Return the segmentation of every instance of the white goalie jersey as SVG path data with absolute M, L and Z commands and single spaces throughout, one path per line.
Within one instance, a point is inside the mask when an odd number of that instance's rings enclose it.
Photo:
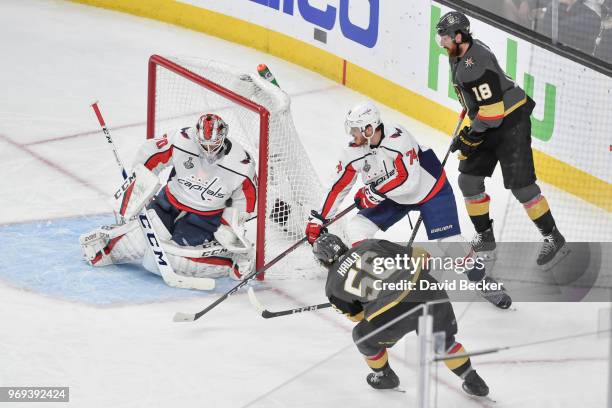
M 165 167 L 173 166 L 167 184 L 164 188 L 168 199 L 172 205 L 181 210 L 202 215 L 215 215 L 223 212 L 230 198 L 232 208 L 241 213 L 251 213 L 255 212 L 256 194 L 256 179 L 254 162 L 250 155 L 238 144 L 226 138 L 224 151 L 219 154 L 223 155 L 211 164 L 200 155 L 193 128 L 183 128 L 169 137 L 151 139 L 145 142 L 136 155 L 135 163 L 140 164 L 157 174 Z
M 249 154 L 238 144 L 226 138 L 223 149 L 210 161 L 205 157 L 195 139 L 195 131 L 191 128 L 184 128 L 171 136 L 147 140 L 137 152 L 134 165 L 134 173 L 115 197 L 116 203 L 120 205 L 117 212 L 126 218 L 126 223 L 101 227 L 81 236 L 80 241 L 85 260 L 92 266 L 102 266 L 129 262 L 141 259 L 145 268 L 154 273 L 159 273 L 137 219 L 133 218 L 160 187 L 158 176 L 162 169 L 171 166 L 170 174 L 162 192 L 173 207 L 184 212 L 179 218 L 189 213 L 205 216 L 221 217 L 221 224 L 214 233 L 214 240 L 206 241 L 201 245 L 189 246 L 186 242 L 176 243 L 154 209 L 147 209 L 147 214 L 160 240 L 160 245 L 166 253 L 170 264 L 178 274 L 186 276 L 215 278 L 229 275 L 239 280 L 252 266 L 252 245 L 244 235 L 244 219 L 256 210 L 256 179 L 254 163 Z

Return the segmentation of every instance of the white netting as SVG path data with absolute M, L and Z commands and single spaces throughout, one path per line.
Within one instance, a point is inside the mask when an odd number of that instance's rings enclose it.
M 319 205 L 322 197 L 322 186 L 300 140 L 292 119 L 289 96 L 282 90 L 259 77 L 257 73 L 251 74 L 215 61 L 181 57 L 166 58 L 195 74 L 232 91 L 266 108 L 270 113 L 268 136 L 267 181 L 259 176 L 259 182 L 266 190 L 266 214 L 257 214 L 257 223 L 265 222 L 265 262 L 269 261 L 303 236 L 306 222 L 310 211 Z M 177 129 L 194 126 L 199 116 L 206 112 L 219 114 L 229 125 L 229 139 L 242 145 L 256 162 L 256 169 L 259 163 L 260 119 L 259 114 L 209 89 L 203 85 L 172 71 L 157 63 L 154 110 L 155 114 L 155 137 Z M 322 272 L 315 262 L 309 245 L 303 245 L 265 273 L 267 278 L 309 278 L 322 276 Z M 249 228 L 254 239 L 255 220 Z

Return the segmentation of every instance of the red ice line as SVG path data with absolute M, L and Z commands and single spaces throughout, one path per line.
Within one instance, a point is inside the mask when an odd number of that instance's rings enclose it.
M 27 146 L 16 142 L 4 135 L 0 133 L 0 140 L 4 141 L 16 148 L 26 153 L 48 166 L 85 187 L 89 188 L 104 196 L 108 195 L 107 193 L 96 186 L 92 184 L 88 181 L 78 176 L 70 171 L 51 161 L 42 156 L 35 152 Z

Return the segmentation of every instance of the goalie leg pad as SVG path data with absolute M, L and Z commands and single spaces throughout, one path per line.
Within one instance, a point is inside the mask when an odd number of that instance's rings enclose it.
M 182 275 L 196 277 L 218 278 L 234 274 L 238 271 L 234 264 L 231 253 L 216 241 L 207 242 L 202 245 L 194 246 L 186 246 L 178 245 L 172 241 L 164 241 L 162 245 L 175 272 Z
M 253 249 L 253 245 L 246 237 L 245 219 L 247 215 L 246 213 L 242 213 L 231 207 L 227 207 L 224 211 L 222 217 L 222 223 L 214 233 L 214 238 L 222 245 L 231 252 L 237 254 L 244 254 L 251 253 Z
M 132 220 L 125 224 L 103 226 L 81 236 L 79 241 L 82 249 L 83 256 L 87 263 L 93 266 L 102 266 L 113 264 L 125 263 L 142 258 L 144 254 L 146 244 L 144 237 L 136 220 Z

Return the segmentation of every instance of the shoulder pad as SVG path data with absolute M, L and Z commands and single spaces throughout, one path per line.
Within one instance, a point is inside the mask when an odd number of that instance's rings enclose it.
M 459 71 L 461 72 L 462 80 L 468 82 L 476 79 L 481 76 L 486 69 L 490 66 L 494 56 L 491 51 L 486 45 L 476 39 L 473 45 L 459 63 Z
M 230 147 L 224 154 L 223 158 L 221 160 L 222 162 L 231 167 L 236 166 L 236 170 L 239 167 L 245 168 L 246 167 L 251 167 L 254 169 L 255 165 L 253 157 L 238 143 L 230 140 L 226 138 L 226 148 Z
M 191 151 L 197 152 L 198 147 L 196 142 L 194 133 L 193 128 L 185 127 L 175 132 L 170 140 L 173 144 L 182 148 L 186 150 Z
M 404 145 L 407 143 L 412 143 L 412 137 L 408 130 L 399 124 L 387 123 L 385 125 L 385 136 L 381 143 L 381 146 L 393 146 Z

